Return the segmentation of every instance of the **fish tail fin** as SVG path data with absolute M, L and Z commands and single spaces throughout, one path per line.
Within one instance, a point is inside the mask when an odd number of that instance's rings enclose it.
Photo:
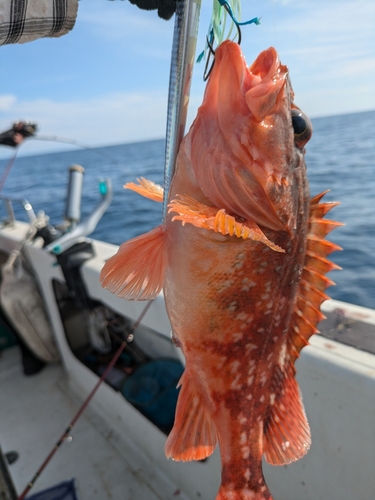
M 128 300 L 150 300 L 155 298 L 162 289 L 166 264 L 165 238 L 166 232 L 163 224 L 146 233 L 122 244 L 116 254 L 107 261 L 102 269 L 100 276 L 102 287 L 119 296 Z
M 188 370 L 185 370 L 179 383 L 182 387 L 178 399 L 174 425 L 165 445 L 165 451 L 167 458 L 171 458 L 175 460 L 182 461 L 201 460 L 211 455 L 215 448 L 217 440 L 217 436 L 215 427 L 209 415 L 206 405 Z
M 240 489 L 238 490 L 228 489 L 221 486 L 215 500 L 274 500 L 270 492 L 265 483 L 259 487 L 257 491 L 247 488 Z

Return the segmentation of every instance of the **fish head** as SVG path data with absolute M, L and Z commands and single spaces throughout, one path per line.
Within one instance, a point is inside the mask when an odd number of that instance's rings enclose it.
M 225 41 L 216 49 L 214 66 L 206 88 L 204 99 L 191 132 L 192 166 L 199 185 L 206 197 L 215 205 L 234 215 L 250 220 L 265 228 L 290 232 L 295 230 L 299 201 L 308 197 L 304 157 L 304 146 L 311 136 L 311 123 L 293 102 L 294 96 L 287 67 L 281 64 L 277 51 L 272 46 L 260 53 L 252 65 L 248 67 L 239 45 L 231 41 Z

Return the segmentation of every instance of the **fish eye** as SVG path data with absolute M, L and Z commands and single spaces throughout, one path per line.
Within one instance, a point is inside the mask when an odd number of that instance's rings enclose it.
M 302 148 L 308 142 L 312 135 L 312 127 L 311 123 L 309 119 L 300 109 L 296 108 L 292 108 L 291 112 L 293 131 L 294 129 L 294 135 L 295 143 L 298 148 Z

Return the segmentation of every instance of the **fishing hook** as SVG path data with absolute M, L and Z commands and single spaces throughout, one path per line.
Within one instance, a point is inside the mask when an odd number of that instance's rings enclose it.
M 217 0 L 220 4 L 226 11 L 232 20 L 235 25 L 237 29 L 237 42 L 240 46 L 242 39 L 242 34 L 240 26 L 255 23 L 253 24 L 260 25 L 260 18 L 256 17 L 248 21 L 243 22 L 239 22 L 235 17 L 231 7 L 227 0 Z M 203 76 L 203 80 L 206 81 L 210 75 L 214 66 L 215 60 L 215 51 L 213 47 L 214 39 L 214 32 L 211 28 L 210 35 L 206 39 L 207 45 L 209 52 L 206 63 Z M 203 57 L 203 52 L 198 58 L 198 63 Z M 213 60 L 211 66 L 209 67 L 211 56 Z
M 211 73 L 213 69 L 215 62 L 215 51 L 213 47 L 214 36 L 213 31 L 213 30 L 210 31 L 211 39 L 210 41 L 207 35 L 206 40 L 206 41 L 209 52 L 206 63 L 203 78 L 204 81 L 208 81 L 207 80 Z M 241 43 L 242 38 L 240 26 L 236 23 L 235 22 L 238 33 L 238 40 L 237 42 L 239 46 Z M 211 57 L 212 55 L 213 61 L 211 65 L 211 66 L 208 71 L 208 68 Z M 225 5 L 224 8 L 226 8 Z

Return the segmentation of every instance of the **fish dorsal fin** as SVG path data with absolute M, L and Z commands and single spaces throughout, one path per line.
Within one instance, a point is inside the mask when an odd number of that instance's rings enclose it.
M 103 287 L 122 298 L 129 300 L 149 300 L 155 298 L 162 289 L 166 264 L 165 239 L 165 227 L 161 225 L 148 232 L 122 244 L 116 254 L 105 263 L 100 275 L 100 280 Z
M 290 363 L 284 375 L 280 370 L 278 379 L 276 382 L 275 393 L 270 394 L 271 412 L 264 424 L 264 455 L 267 462 L 273 465 L 283 465 L 297 460 L 303 457 L 307 452 L 311 444 L 310 430 L 304 409 L 298 385 L 294 375 L 294 367 Z
M 167 440 L 165 447 L 166 457 L 181 461 L 201 460 L 212 454 L 215 448 L 217 440 L 216 430 L 210 416 L 205 403 L 198 390 L 194 381 L 190 376 L 186 369 L 179 383 L 182 387 L 178 399 L 174 426 Z
M 298 290 L 288 338 L 289 342 L 288 350 L 292 364 L 297 359 L 302 348 L 307 345 L 310 336 L 318 332 L 316 325 L 325 317 L 320 311 L 321 303 L 329 298 L 324 292 L 327 287 L 335 284 L 325 274 L 340 267 L 325 258 L 332 252 L 342 248 L 324 239 L 327 234 L 335 228 L 343 224 L 323 218 L 326 213 L 339 204 L 335 202 L 329 203 L 319 203 L 327 191 L 324 191 L 310 200 L 310 212 L 306 254 L 303 270 Z
M 274 391 L 271 395 L 270 406 L 271 410 L 264 427 L 264 452 L 267 462 L 274 465 L 280 465 L 294 461 L 304 456 L 310 446 L 310 432 L 302 402 L 298 385 L 294 377 L 295 373 L 294 363 L 302 348 L 306 346 L 311 335 L 318 332 L 316 327 L 318 322 L 325 317 L 320 311 L 320 304 L 329 297 L 324 293 L 327 287 L 334 284 L 325 274 L 339 267 L 327 259 L 328 255 L 340 247 L 324 239 L 329 232 L 342 224 L 334 221 L 323 219 L 324 215 L 338 203 L 319 203 L 326 191 L 311 199 L 307 246 L 304 266 L 298 290 L 288 337 L 287 356 L 286 360 L 287 366 L 286 371 L 279 370 L 276 374 Z

